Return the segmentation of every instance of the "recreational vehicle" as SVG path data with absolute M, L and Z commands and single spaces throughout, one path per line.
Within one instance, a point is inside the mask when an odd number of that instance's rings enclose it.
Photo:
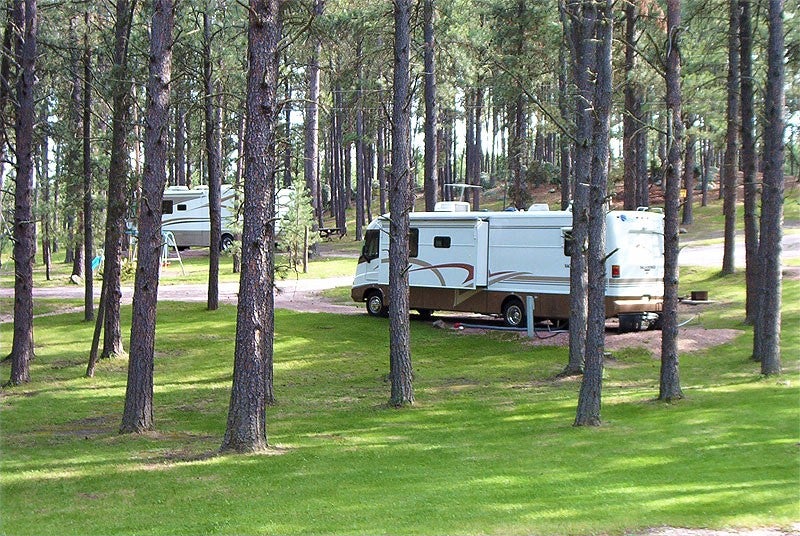
M 208 186 L 199 186 L 190 189 L 184 186 L 172 186 L 165 189 L 162 204 L 162 230 L 172 232 L 178 248 L 183 249 L 190 247 L 208 247 L 210 240 L 209 195 Z M 221 212 L 222 230 L 219 248 L 226 251 L 233 242 L 235 233 L 232 228 L 235 221 L 235 199 L 236 193 L 232 185 L 221 185 Z M 276 195 L 276 209 L 275 234 L 279 232 L 279 221 L 288 208 L 291 189 L 280 189 Z
M 410 255 L 408 271 L 410 287 L 410 307 L 426 317 L 436 310 L 471 312 L 501 316 L 509 326 L 525 326 L 527 297 L 533 297 L 533 315 L 536 320 L 562 321 L 569 318 L 570 262 L 568 243 L 572 224 L 572 213 L 568 211 L 549 211 L 538 205 L 534 211 L 496 212 L 423 212 L 410 214 Z M 663 298 L 663 214 L 646 211 L 610 211 L 606 217 L 606 317 L 619 317 L 621 332 L 657 326 Z M 375 317 L 387 313 L 389 265 L 389 215 L 377 218 L 368 226 L 351 293 L 354 302 L 366 302 L 367 312 Z

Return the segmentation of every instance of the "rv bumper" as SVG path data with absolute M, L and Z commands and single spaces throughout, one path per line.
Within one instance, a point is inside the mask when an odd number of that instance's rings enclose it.
M 660 297 L 655 299 L 615 299 L 611 300 L 611 310 L 607 312 L 607 316 L 617 316 L 621 314 L 632 313 L 659 312 L 663 311 L 663 302 Z
M 351 298 L 356 302 L 363 302 L 365 299 L 365 292 L 367 289 L 367 287 L 353 287 L 351 290 Z

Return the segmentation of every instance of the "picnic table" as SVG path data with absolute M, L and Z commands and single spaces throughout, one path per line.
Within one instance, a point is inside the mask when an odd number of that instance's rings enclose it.
M 332 227 L 328 228 L 320 228 L 319 231 L 320 238 L 325 239 L 331 239 L 332 236 L 337 235 L 340 239 L 346 235 L 346 230 L 338 227 Z

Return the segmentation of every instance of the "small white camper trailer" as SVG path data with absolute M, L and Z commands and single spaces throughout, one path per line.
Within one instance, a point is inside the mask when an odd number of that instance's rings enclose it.
M 526 323 L 525 305 L 528 296 L 534 297 L 534 319 L 564 320 L 569 318 L 570 257 L 566 254 L 573 214 L 568 211 L 547 211 L 538 206 L 536 211 L 502 212 L 424 212 L 410 214 L 410 306 L 426 316 L 437 310 L 457 311 L 501 315 L 507 324 L 519 327 Z M 657 323 L 663 297 L 663 214 L 645 211 L 612 211 L 607 214 L 606 316 L 620 318 L 621 330 L 626 331 Z M 388 282 L 389 219 L 382 215 L 368 226 L 351 293 L 353 300 L 366 303 L 369 315 L 381 315 L 387 312 Z
M 208 247 L 210 240 L 209 197 L 208 186 L 199 186 L 190 189 L 184 186 L 172 186 L 165 189 L 162 202 L 162 230 L 172 232 L 178 248 L 183 249 L 190 247 Z M 231 185 L 221 185 L 221 211 L 222 229 L 219 248 L 226 251 L 233 242 L 235 233 L 232 228 L 236 218 L 235 209 L 235 188 Z M 279 232 L 280 219 L 287 212 L 291 189 L 280 189 L 276 195 L 276 207 L 275 234 Z

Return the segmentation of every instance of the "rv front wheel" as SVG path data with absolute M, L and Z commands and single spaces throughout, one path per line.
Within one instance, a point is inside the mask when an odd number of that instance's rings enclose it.
M 378 292 L 372 292 L 367 298 L 366 302 L 366 306 L 368 314 L 376 317 L 381 316 L 385 316 L 388 310 L 384 305 L 382 295 Z
M 508 326 L 517 328 L 524 327 L 526 323 L 525 310 L 523 304 L 519 299 L 513 298 L 504 304 L 502 313 L 505 322 Z

